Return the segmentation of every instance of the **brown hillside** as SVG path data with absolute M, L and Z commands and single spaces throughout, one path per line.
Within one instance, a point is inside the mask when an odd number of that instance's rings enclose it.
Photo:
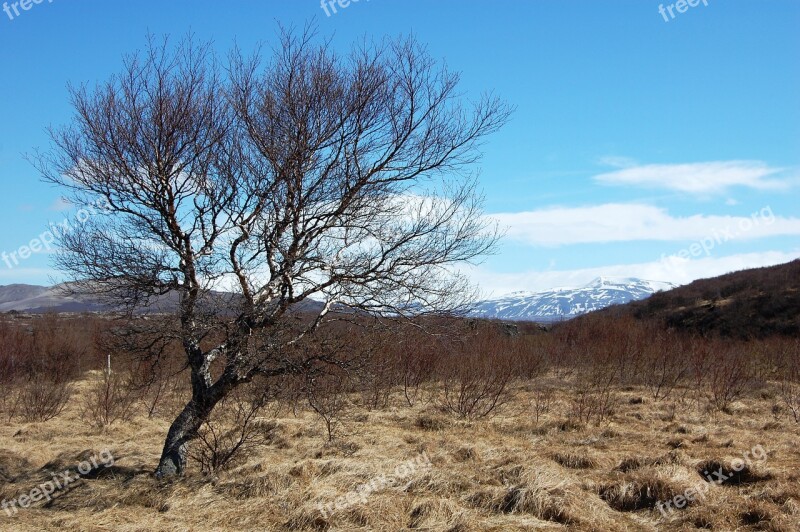
M 648 299 L 608 310 L 612 313 L 629 313 L 638 318 L 663 320 L 669 327 L 705 335 L 718 335 L 740 339 L 762 338 L 774 335 L 791 336 L 800 336 L 800 259 L 781 265 L 740 271 L 713 278 L 699 280 L 666 292 L 657 293 Z

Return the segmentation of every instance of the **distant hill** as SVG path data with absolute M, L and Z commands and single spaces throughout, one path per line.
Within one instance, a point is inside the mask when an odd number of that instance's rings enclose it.
M 744 339 L 779 335 L 800 337 L 800 259 L 781 265 L 740 271 L 713 278 L 698 280 L 686 285 L 664 292 L 657 293 L 648 299 L 613 309 L 613 313 L 629 313 L 640 319 L 660 319 L 669 327 L 705 335 L 718 334 L 722 336 Z
M 0 310 L 4 304 L 10 304 L 35 298 L 40 296 L 48 290 L 48 288 L 42 286 L 22 284 L 11 284 L 13 285 L 0 286 Z
M 787 264 L 740 271 L 713 278 L 699 280 L 677 288 L 670 284 L 629 278 L 622 279 L 600 278 L 583 287 L 555 289 L 539 293 L 519 292 L 498 298 L 479 302 L 473 308 L 472 317 L 519 321 L 553 322 L 576 317 L 591 311 L 601 310 L 598 314 L 610 317 L 627 314 L 639 319 L 658 320 L 670 327 L 704 335 L 717 335 L 745 339 L 779 335 L 800 337 L 800 258 Z M 99 312 L 112 310 L 89 297 L 67 296 L 57 287 L 16 284 L 0 287 L 0 312 L 17 311 L 36 313 L 49 311 L 60 312 Z M 150 308 L 149 312 L 173 312 L 177 301 L 173 294 L 168 294 Z M 320 303 L 307 300 L 297 308 L 301 311 L 315 309 Z M 222 298 L 229 301 L 233 294 L 212 293 L 212 301 Z
M 672 284 L 631 278 L 613 278 L 601 277 L 582 287 L 572 288 L 558 288 L 541 292 L 517 292 L 499 298 L 481 301 L 474 305 L 471 317 L 517 321 L 553 322 L 567 319 L 612 305 L 616 305 L 649 297 L 657 291 L 672 288 Z M 0 286 L 0 312 L 16 311 L 31 313 L 56 312 L 105 312 L 114 308 L 88 295 L 65 294 L 62 284 L 51 287 L 19 284 Z M 158 313 L 172 313 L 177 307 L 177 294 L 168 294 L 157 299 L 143 312 Z M 238 296 L 215 291 L 210 297 L 210 304 L 225 306 Z M 297 306 L 297 311 L 318 310 L 322 304 L 312 300 L 307 300 Z
M 649 297 L 657 291 L 672 289 L 675 285 L 669 283 L 631 278 L 613 278 L 601 277 L 582 287 L 572 288 L 560 288 L 539 292 L 515 292 L 498 298 L 481 301 L 476 304 L 470 315 L 474 317 L 518 321 L 552 322 L 568 319 L 613 305 L 622 304 Z
M 0 312 L 18 311 L 32 314 L 50 312 L 63 313 L 108 312 L 113 311 L 114 307 L 104 303 L 93 296 L 77 294 L 66 294 L 63 284 L 50 287 L 31 285 L 14 284 L 0 287 Z M 140 313 L 173 313 L 177 308 L 178 302 L 177 293 L 170 293 L 153 300 L 148 308 L 141 309 Z M 232 301 L 236 301 L 237 295 L 221 292 L 211 292 L 204 304 L 210 305 L 216 308 L 226 308 Z M 322 304 L 315 301 L 307 300 L 297 305 L 296 309 L 301 311 L 321 309 Z
M 86 312 L 107 310 L 107 307 L 87 297 L 65 295 L 59 285 L 51 287 L 15 284 L 17 285 L 0 286 L 0 312 L 16 311 L 32 313 L 38 313 L 50 311 L 55 312 Z

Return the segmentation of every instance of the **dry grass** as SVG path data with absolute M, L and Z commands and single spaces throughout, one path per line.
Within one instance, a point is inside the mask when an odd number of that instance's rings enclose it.
M 535 421 L 531 407 L 539 382 L 516 383 L 514 399 L 494 418 L 476 421 L 459 420 L 437 409 L 435 401 L 419 401 L 409 408 L 398 390 L 387 409 L 351 413 L 346 436 L 327 444 L 322 424 L 312 412 L 286 413 L 273 421 L 274 439 L 237 468 L 207 478 L 195 470 L 179 482 L 159 483 L 148 474 L 156 464 L 169 419 L 140 417 L 99 430 L 81 418 L 80 399 L 88 382 L 77 382 L 75 395 L 62 415 L 45 423 L 5 424 L 0 428 L 0 498 L 15 498 L 48 479 L 51 472 L 70 468 L 86 457 L 108 447 L 116 458 L 114 467 L 78 481 L 47 504 L 23 510 L 11 518 L 0 512 L 0 530 L 407 530 L 449 531 L 596 530 L 797 530 L 800 519 L 800 426 L 787 417 L 772 418 L 773 400 L 759 396 L 740 399 L 728 414 L 707 412 L 703 406 L 685 399 L 676 407 L 669 402 L 641 401 L 646 391 L 632 386 L 616 391 L 620 396 L 613 417 L 599 426 L 567 419 L 572 391 L 569 382 L 548 379 L 547 386 L 554 389 L 552 406 Z M 664 517 L 655 504 L 703 484 L 702 472 L 721 468 L 731 480 L 709 489 L 707 495 Z M 419 468 L 351 499 L 351 503 L 327 516 L 322 507 L 360 488 L 424 452 L 430 459 L 430 467 Z M 759 444 L 769 456 L 735 473 L 736 459 Z

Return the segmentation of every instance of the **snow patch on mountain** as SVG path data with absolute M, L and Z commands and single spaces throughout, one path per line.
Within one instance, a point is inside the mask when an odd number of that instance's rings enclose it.
M 477 302 L 470 314 L 475 317 L 502 319 L 506 320 L 551 322 L 567 319 L 612 305 L 626 303 L 630 301 L 643 299 L 658 291 L 671 289 L 677 286 L 671 283 L 633 278 L 600 277 L 582 287 L 562 287 L 540 292 L 517 291 L 500 297 Z

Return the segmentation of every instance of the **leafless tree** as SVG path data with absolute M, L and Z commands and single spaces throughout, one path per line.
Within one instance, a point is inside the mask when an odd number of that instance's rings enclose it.
M 187 445 L 217 403 L 235 388 L 255 377 L 299 373 L 310 364 L 339 362 L 335 353 L 317 353 L 301 359 L 290 356 L 291 348 L 340 309 L 382 315 L 438 313 L 461 309 L 473 294 L 464 277 L 455 273 L 457 265 L 488 253 L 497 239 L 496 227 L 485 221 L 472 174 L 482 139 L 505 123 L 511 109 L 490 94 L 468 104 L 458 90 L 459 76 L 439 64 L 412 38 L 356 46 L 343 57 L 311 32 L 282 31 L 272 53 L 248 56 L 236 50 L 222 66 L 210 48 L 187 39 L 178 46 L 150 39 L 145 51 L 126 58 L 121 73 L 94 88 L 71 88 L 75 117 L 67 127 L 52 129 L 53 150 L 32 157 L 46 179 L 66 189 L 70 200 L 92 215 L 63 234 L 56 264 L 73 278 L 72 288 L 106 298 L 128 312 L 141 311 L 166 298 L 177 298 L 176 318 L 149 321 L 162 328 L 162 337 L 181 344 L 191 376 L 191 397 L 169 430 L 156 474 L 160 477 L 179 475 L 185 470 Z M 311 297 L 321 302 L 309 320 L 297 319 L 296 308 Z

